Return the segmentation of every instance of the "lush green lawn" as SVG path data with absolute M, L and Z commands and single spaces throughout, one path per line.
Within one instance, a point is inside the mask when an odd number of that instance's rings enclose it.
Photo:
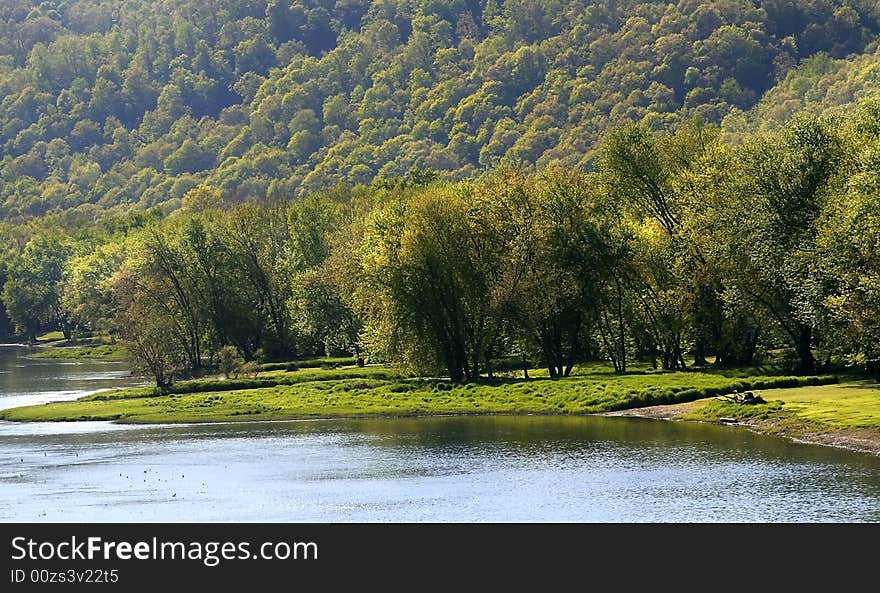
M 378 366 L 262 372 L 258 377 L 226 380 L 203 380 L 177 383 L 171 393 L 161 393 L 151 387 L 98 393 L 79 401 L 25 407 L 0 411 L 0 418 L 14 421 L 115 419 L 126 422 L 190 422 L 281 419 L 338 416 L 503 413 L 570 414 L 593 413 L 654 404 L 688 401 L 737 390 L 829 383 L 836 381 L 836 377 L 757 376 L 746 378 L 728 377 L 718 373 L 687 372 L 667 373 L 640 371 L 616 376 L 604 365 L 581 367 L 572 377 L 554 380 L 538 376 L 529 380 L 508 378 L 492 383 L 458 385 L 438 379 L 410 379 L 399 376 L 394 370 Z
M 781 426 L 807 425 L 816 429 L 833 430 L 860 429 L 880 429 L 880 384 L 867 381 L 857 381 L 845 383 L 793 388 L 777 389 L 761 394 L 768 403 L 764 405 L 746 406 L 710 400 L 681 417 L 687 419 L 714 421 L 722 417 L 735 418 L 742 421 L 755 419 L 776 421 Z
M 40 350 L 28 355 L 29 358 L 79 359 L 89 359 L 113 361 L 122 361 L 127 359 L 128 353 L 122 345 L 115 342 L 106 336 L 78 336 L 67 341 L 61 331 L 52 331 L 36 337 Z
M 51 331 L 53 332 L 48 332 L 37 337 L 36 340 L 39 342 L 48 342 L 57 341 L 65 339 L 63 332 L 59 331 Z
M 119 345 L 103 344 L 99 345 L 69 346 L 56 346 L 43 349 L 29 355 L 32 358 L 82 359 L 89 359 L 115 361 L 121 361 L 126 359 L 127 355 L 125 348 Z
M 272 362 L 260 364 L 260 368 L 265 371 L 278 370 L 291 370 L 322 367 L 321 368 L 345 366 L 353 366 L 355 363 L 355 358 L 351 357 L 319 357 L 311 359 L 303 359 L 287 362 Z

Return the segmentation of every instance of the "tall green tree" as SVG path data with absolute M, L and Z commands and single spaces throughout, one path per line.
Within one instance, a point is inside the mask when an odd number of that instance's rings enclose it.
M 21 254 L 13 258 L 6 271 L 6 280 L 3 286 L 2 297 L 7 314 L 14 324 L 17 332 L 33 343 L 41 330 L 60 328 L 67 338 L 71 337 L 71 327 L 68 319 L 61 307 L 59 291 L 63 273 L 64 262 L 68 252 L 67 247 L 58 239 L 37 235 L 30 239 Z
M 124 266 L 113 278 L 113 292 L 116 305 L 116 320 L 133 369 L 147 373 L 154 379 L 157 387 L 163 389 L 170 387 L 176 375 L 184 371 L 191 363 L 187 349 L 185 330 L 176 318 L 168 314 L 168 304 L 156 298 L 152 291 L 164 289 L 156 277 L 143 277 Z
M 847 173 L 838 177 L 837 182 L 831 189 L 818 224 L 816 250 L 817 272 L 805 289 L 810 317 L 819 325 L 830 350 L 854 363 L 869 361 L 880 374 L 880 248 L 880 199 L 880 159 L 880 104 L 873 101 L 864 103 L 843 129 L 847 165 L 842 169 Z
M 246 204 L 235 208 L 223 222 L 223 233 L 235 265 L 240 267 L 248 302 L 261 317 L 264 334 L 259 341 L 264 345 L 266 352 L 274 356 L 292 356 L 296 354 L 287 304 L 290 298 L 290 281 L 289 256 L 290 231 L 286 208 L 281 204 Z
M 744 147 L 740 153 L 730 210 L 731 221 L 726 227 L 726 240 L 733 245 L 737 273 L 730 281 L 744 297 L 752 299 L 767 311 L 778 324 L 784 338 L 794 349 L 798 358 L 798 370 L 807 373 L 815 370 L 813 349 L 815 345 L 814 324 L 804 305 L 807 299 L 805 291 L 814 275 L 818 222 L 829 198 L 828 191 L 843 160 L 843 148 L 835 120 L 818 117 L 799 117 L 778 132 L 757 138 Z
M 367 309 L 367 325 L 384 341 L 385 349 L 400 359 L 412 361 L 422 357 L 445 369 L 451 379 L 456 382 L 476 380 L 485 367 L 486 355 L 493 339 L 492 298 L 493 273 L 500 269 L 499 260 L 504 255 L 490 230 L 482 226 L 472 189 L 467 183 L 448 186 L 431 187 L 415 195 L 404 203 L 394 202 L 380 211 L 372 218 L 363 247 L 363 263 L 366 273 L 379 292 L 380 307 Z

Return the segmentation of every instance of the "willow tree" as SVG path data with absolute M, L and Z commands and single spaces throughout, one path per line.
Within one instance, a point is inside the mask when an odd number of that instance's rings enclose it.
M 695 365 L 705 365 L 708 353 L 717 340 L 712 340 L 711 321 L 719 317 L 721 304 L 717 297 L 721 288 L 715 276 L 706 273 L 707 262 L 699 241 L 690 233 L 689 222 L 694 210 L 699 208 L 703 197 L 699 177 L 719 143 L 718 130 L 693 120 L 670 131 L 654 131 L 640 123 L 612 129 L 603 140 L 598 161 L 600 173 L 609 199 L 618 207 L 622 216 L 628 215 L 653 252 L 642 251 L 642 274 L 630 278 L 630 286 L 642 304 L 641 318 L 647 334 L 655 344 L 649 349 L 659 351 L 668 369 L 686 366 L 682 354 L 688 336 L 692 345 Z M 654 232 L 658 227 L 666 237 L 656 236 Z
M 492 175 L 478 183 L 477 191 L 493 204 L 494 219 L 501 223 L 497 233 L 509 239 L 508 253 L 501 261 L 503 267 L 495 291 L 500 319 L 507 320 L 516 335 L 539 354 L 551 377 L 568 376 L 577 360 L 586 354 L 590 334 L 597 322 L 601 305 L 603 283 L 609 281 L 616 261 L 609 244 L 605 218 L 599 215 L 596 205 L 599 194 L 594 180 L 582 173 L 553 167 L 537 175 L 527 175 L 521 171 L 507 170 Z
M 815 370 L 814 343 L 814 321 L 802 305 L 808 300 L 807 289 L 814 280 L 816 261 L 815 249 L 820 218 L 827 205 L 844 153 L 836 122 L 825 117 L 803 116 L 797 118 L 780 130 L 754 138 L 739 151 L 729 189 L 728 218 L 730 223 L 721 229 L 718 239 L 730 243 L 732 260 L 730 284 L 744 297 L 753 301 L 768 312 L 796 353 L 800 372 L 809 373 Z
M 371 302 L 362 305 L 370 339 L 392 358 L 410 362 L 428 360 L 445 369 L 452 381 L 458 382 L 476 380 L 486 368 L 485 363 L 497 325 L 491 290 L 506 250 L 483 219 L 471 185 L 461 184 L 430 187 L 408 198 L 394 201 L 381 208 L 370 218 L 360 255 L 366 278 L 374 288 Z

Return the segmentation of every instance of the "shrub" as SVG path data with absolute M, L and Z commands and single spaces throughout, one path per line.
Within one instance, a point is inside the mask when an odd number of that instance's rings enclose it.
M 237 371 L 241 375 L 255 379 L 260 370 L 260 363 L 255 360 L 252 361 L 244 362 Z
M 226 345 L 221 348 L 218 353 L 219 363 L 219 369 L 227 379 L 237 375 L 244 364 L 244 360 L 237 348 L 231 345 Z

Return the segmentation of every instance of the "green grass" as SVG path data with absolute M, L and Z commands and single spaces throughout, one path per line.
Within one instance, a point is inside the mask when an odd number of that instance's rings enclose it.
M 39 342 L 47 342 L 63 340 L 65 339 L 63 332 L 59 331 L 51 331 L 37 337 L 36 340 Z
M 120 389 L 100 392 L 85 397 L 82 401 L 118 400 L 183 394 L 234 391 L 249 389 L 261 389 L 319 381 L 326 382 L 355 378 L 389 380 L 396 380 L 402 377 L 397 371 L 377 365 L 362 368 L 320 369 L 309 369 L 292 372 L 280 371 L 273 371 L 262 373 L 255 377 L 245 377 L 225 379 L 219 378 L 209 378 L 180 381 L 163 390 L 153 386 L 147 387 Z
M 293 370 L 311 368 L 326 368 L 355 365 L 356 361 L 355 357 L 319 357 L 319 358 L 264 363 L 260 365 L 260 369 L 264 371 L 283 370 Z
M 28 356 L 32 358 L 75 359 L 89 359 L 113 361 L 121 361 L 127 359 L 127 353 L 124 347 L 120 345 L 102 344 L 100 345 L 68 346 L 55 346 L 43 349 Z
M 683 419 L 713 421 L 723 417 L 731 417 L 740 420 L 760 419 L 773 421 L 784 428 L 799 426 L 805 429 L 823 430 L 880 429 L 880 384 L 865 381 L 783 389 L 777 389 L 762 395 L 769 402 L 764 405 L 748 406 L 712 401 L 682 416 Z
M 684 402 L 737 390 L 829 383 L 836 381 L 836 377 L 757 376 L 746 379 L 730 378 L 715 374 L 688 372 L 671 373 L 649 372 L 616 375 L 604 366 L 588 366 L 566 379 L 503 379 L 493 383 L 454 384 L 443 380 L 402 378 L 393 370 L 378 366 L 364 368 L 314 369 L 265 373 L 253 379 L 203 380 L 178 383 L 169 394 L 146 388 L 97 393 L 79 401 L 25 407 L 0 411 L 0 418 L 15 421 L 40 420 L 115 420 L 146 423 L 263 420 L 341 416 L 463 414 L 585 414 L 664 403 Z

